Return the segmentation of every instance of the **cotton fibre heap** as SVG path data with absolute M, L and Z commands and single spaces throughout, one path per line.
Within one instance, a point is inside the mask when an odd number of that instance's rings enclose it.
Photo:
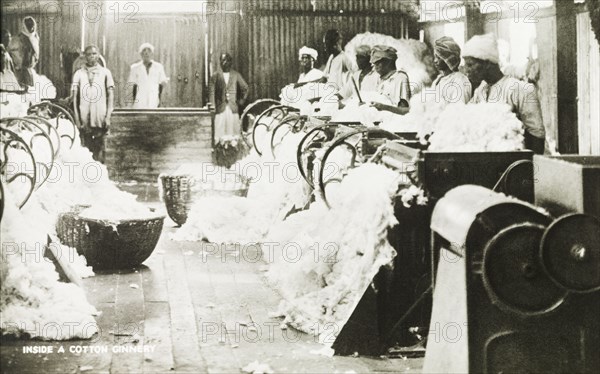
M 192 241 L 205 239 L 215 243 L 252 243 L 261 242 L 273 224 L 283 220 L 289 211 L 296 207 L 302 207 L 308 202 L 309 193 L 306 184 L 302 183 L 295 160 L 295 151 L 304 134 L 290 134 L 283 139 L 276 158 L 270 157 L 270 152 L 265 152 L 261 158 L 253 151 L 249 156 L 233 165 L 225 174 L 238 173 L 251 180 L 247 197 L 229 196 L 199 196 L 190 210 L 186 223 L 171 237 L 175 240 Z
M 56 217 L 61 213 L 69 211 L 74 205 L 89 205 L 90 207 L 86 214 L 90 218 L 94 218 L 109 221 L 117 221 L 127 219 L 140 219 L 149 218 L 156 215 L 148 210 L 144 205 L 136 201 L 136 196 L 120 190 L 109 178 L 106 166 L 93 160 L 92 155 L 87 149 L 80 146 L 75 146 L 71 149 L 62 151 L 56 161 L 55 167 L 48 179 L 36 192 L 45 210 Z
M 442 152 L 504 152 L 522 150 L 524 145 L 524 134 L 523 125 L 517 118 L 508 105 L 493 103 L 484 103 L 480 104 L 449 104 L 437 119 L 433 130 L 433 134 L 429 139 L 430 145 L 428 150 Z
M 433 57 L 426 44 L 414 39 L 397 39 L 391 36 L 377 33 L 366 32 L 357 35 L 347 43 L 344 50 L 350 59 L 355 60 L 355 51 L 358 46 L 365 45 L 372 47 L 376 45 L 385 45 L 393 47 L 397 50 L 398 59 L 396 63 L 397 68 L 406 72 L 409 77 L 413 94 L 417 93 L 423 88 L 430 85 L 437 72 L 433 65 Z
M 331 326 L 339 327 L 334 331 L 339 332 L 381 266 L 390 264 L 396 253 L 387 240 L 387 230 L 398 223 L 394 215 L 392 200 L 396 193 L 400 182 L 399 175 L 383 166 L 369 163 L 351 170 L 338 189 L 336 199 L 330 210 L 318 202 L 312 204 L 308 210 L 293 215 L 273 228 L 263 246 L 264 257 L 269 261 L 268 279 L 280 292 L 283 297 L 278 313 L 286 318 L 284 322 L 302 331 L 320 336 L 321 341 L 326 344 L 334 343 Z
M 52 263 L 42 257 L 47 240 L 46 223 L 43 219 L 44 212 L 35 204 L 29 204 L 20 210 L 13 204 L 15 200 L 9 191 L 5 191 L 6 202 L 4 216 L 1 224 L 2 250 L 0 261 L 0 327 L 3 334 L 19 335 L 27 334 L 32 338 L 47 340 L 65 340 L 77 338 L 90 338 L 98 330 L 94 317 L 98 312 L 88 302 L 83 291 L 73 283 L 61 283 Z
M 313 99 L 320 98 L 319 103 L 323 106 L 336 104 L 337 109 L 337 99 L 335 95 L 337 90 L 334 84 L 328 83 L 317 83 L 311 82 L 296 88 L 293 83 L 282 88 L 280 95 L 281 104 L 299 109 L 300 109 L 302 114 L 312 114 L 317 106 L 310 103 Z

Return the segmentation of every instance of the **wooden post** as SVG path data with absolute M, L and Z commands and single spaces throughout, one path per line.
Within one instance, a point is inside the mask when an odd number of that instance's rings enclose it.
M 578 123 L 577 100 L 578 91 L 577 82 L 577 30 L 575 8 L 575 4 L 571 1 L 555 1 L 556 11 L 557 31 L 557 69 L 558 83 L 557 87 L 558 101 L 558 148 L 560 153 L 567 154 L 573 154 L 578 153 Z
M 478 5 L 472 2 L 466 2 L 465 5 L 465 42 L 472 38 L 473 36 L 483 34 L 484 30 L 484 25 L 485 15 L 481 15 L 480 9 Z

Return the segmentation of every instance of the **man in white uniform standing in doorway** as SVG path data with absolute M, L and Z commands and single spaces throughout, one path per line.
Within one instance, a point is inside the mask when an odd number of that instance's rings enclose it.
M 128 84 L 133 86 L 133 109 L 150 109 L 157 108 L 160 104 L 160 100 L 162 92 L 168 80 L 162 64 L 153 60 L 154 48 L 150 43 L 145 43 L 140 46 L 139 50 L 142 60 L 132 65 L 128 81 Z

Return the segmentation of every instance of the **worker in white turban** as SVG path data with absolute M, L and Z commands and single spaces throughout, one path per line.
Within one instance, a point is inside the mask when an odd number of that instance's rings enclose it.
M 135 109 L 149 109 L 156 108 L 160 105 L 162 92 L 168 81 L 163 65 L 158 62 L 153 60 L 154 48 L 150 43 L 143 43 L 139 48 L 139 52 L 143 60 L 131 65 L 128 81 L 128 85 L 132 87 L 132 107 Z
M 319 81 L 325 74 L 320 70 L 313 67 L 318 57 L 318 52 L 314 49 L 304 46 L 299 50 L 299 54 L 300 68 L 301 72 L 297 82 L 296 87 L 297 87 L 310 82 Z
M 475 36 L 466 43 L 463 52 L 463 57 L 465 61 L 465 71 L 475 90 L 471 103 L 501 103 L 508 104 L 523 124 L 525 132 L 525 148 L 532 150 L 536 153 L 543 154 L 545 146 L 545 131 L 536 87 L 532 84 L 504 75 L 499 66 L 499 56 L 497 39 L 491 34 Z

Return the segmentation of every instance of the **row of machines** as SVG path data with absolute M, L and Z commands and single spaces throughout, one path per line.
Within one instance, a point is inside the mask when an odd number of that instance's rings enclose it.
M 394 134 L 352 123 L 332 123 L 326 119 L 301 116 L 291 108 L 264 102 L 265 108 L 255 117 L 269 119 L 262 126 L 271 132 L 270 151 L 274 153 L 280 138 L 277 131 L 306 133 L 298 149 L 297 160 L 300 171 L 310 185 L 321 193 L 327 203 L 326 181 L 313 175 L 315 150 L 322 150 L 322 165 L 336 147 L 344 147 L 352 152 L 351 167 L 364 162 L 377 162 L 397 171 L 411 183 L 424 189 L 429 199 L 428 205 L 406 207 L 397 199 L 393 208 L 400 224 L 389 231 L 388 239 L 397 252 L 392 269 L 382 268 L 332 345 L 338 355 L 350 355 L 356 353 L 367 355 L 394 354 L 425 356 L 424 372 L 598 372 L 600 368 L 600 190 L 600 157 L 568 156 L 553 157 L 535 156 L 530 151 L 461 153 L 428 151 L 414 139 L 414 134 Z M 257 126 L 245 127 L 247 138 L 255 139 Z

